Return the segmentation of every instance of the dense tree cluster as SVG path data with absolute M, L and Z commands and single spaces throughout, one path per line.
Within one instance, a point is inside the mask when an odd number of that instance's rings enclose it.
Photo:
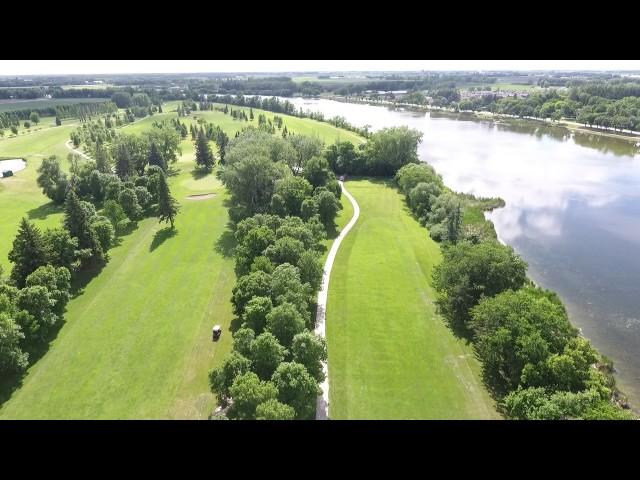
M 501 405 L 508 417 L 520 419 L 617 418 L 631 418 L 631 414 L 617 404 L 617 392 L 608 362 L 571 326 L 565 308 L 556 294 L 530 285 L 526 277 L 526 265 L 512 249 L 495 241 L 486 241 L 476 244 L 464 242 L 444 248 L 443 262 L 433 270 L 434 286 L 438 292 L 437 302 L 442 313 L 456 331 L 471 339 L 482 363 L 485 380 L 502 401 Z
M 308 419 L 314 417 L 319 385 L 324 379 L 322 364 L 327 354 L 324 340 L 311 332 L 315 325 L 315 299 L 322 280 L 322 267 L 320 260 L 327 228 L 332 228 L 339 204 L 340 188 L 321 153 L 324 146 L 317 139 L 295 136 L 295 141 L 281 138 L 256 129 L 250 129 L 229 143 L 221 177 L 231 192 L 233 206 L 229 213 L 235 221 L 235 268 L 238 279 L 232 295 L 233 309 L 243 327 L 234 332 L 234 351 L 223 364 L 210 372 L 210 384 L 222 405 L 230 404 L 226 416 L 235 419 Z
M 9 279 L 3 279 L 0 269 L 0 379 L 12 378 L 24 372 L 29 363 L 29 352 L 47 341 L 51 333 L 62 322 L 66 305 L 70 298 L 71 273 L 69 268 L 74 268 L 78 259 L 82 258 L 84 252 L 78 251 L 77 242 L 72 240 L 62 229 L 47 230 L 44 234 L 24 217 L 8 257 L 14 264 Z

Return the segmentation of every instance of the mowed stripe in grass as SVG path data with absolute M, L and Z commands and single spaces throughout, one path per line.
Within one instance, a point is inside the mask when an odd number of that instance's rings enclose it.
M 176 223 L 177 234 L 158 243 L 156 233 L 165 227 L 152 218 L 141 221 L 138 229 L 123 238 L 122 244 L 110 251 L 111 261 L 86 287 L 83 293 L 69 303 L 65 324 L 46 355 L 31 368 L 21 387 L 0 409 L 0 417 L 6 418 L 206 418 L 215 405 L 215 399 L 209 391 L 207 373 L 231 348 L 231 335 L 228 329 L 232 314 L 229 300 L 234 282 L 233 261 L 217 252 L 216 243 L 226 228 L 227 216 L 223 202 L 227 195 L 218 182 L 213 199 L 198 202 L 185 200 L 190 191 L 181 185 L 191 180 L 191 172 L 185 171 L 171 181 L 175 195 L 183 206 Z M 211 342 L 210 331 L 214 323 L 220 323 L 226 331 L 218 343 Z
M 346 186 L 359 203 L 361 210 L 360 219 L 342 243 L 332 270 L 327 311 L 327 330 L 330 388 L 330 417 L 336 419 L 438 419 L 497 418 L 493 403 L 480 381 L 480 367 L 470 347 L 453 335 L 435 311 L 434 294 L 431 284 L 431 271 L 441 258 L 439 246 L 429 238 L 428 233 L 410 214 L 401 194 L 383 181 L 356 180 L 348 182 Z

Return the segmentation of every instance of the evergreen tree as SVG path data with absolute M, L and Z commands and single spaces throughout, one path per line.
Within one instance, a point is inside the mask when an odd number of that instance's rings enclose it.
M 286 125 L 285 126 L 282 133 L 282 137 L 285 138 L 287 137 L 288 133 L 288 131 Z
M 252 109 L 253 108 L 250 108 L 250 112 L 249 117 L 252 122 L 254 119 L 254 115 Z
M 151 142 L 149 151 L 149 155 L 148 162 L 150 166 L 153 165 L 160 167 L 164 171 L 166 172 L 167 167 L 165 162 L 155 142 Z
M 214 163 L 214 159 L 213 154 L 208 141 L 205 135 L 203 130 L 201 129 L 198 134 L 195 147 L 196 147 L 196 164 L 201 167 L 203 167 L 208 170 L 212 170 Z
M 103 252 L 99 241 L 94 230 L 91 227 L 91 219 L 88 211 L 83 205 L 72 187 L 70 188 L 65 203 L 65 212 L 64 225 L 72 237 L 78 237 L 78 245 L 80 249 L 90 249 L 93 257 L 97 260 L 103 259 Z
M 158 113 L 163 113 L 161 104 L 159 104 L 158 107 Z
M 101 141 L 96 141 L 95 154 L 96 167 L 99 172 L 104 173 L 111 173 L 111 169 L 109 152 L 103 145 Z
M 461 209 L 459 204 L 454 211 L 448 216 L 447 221 L 447 239 L 451 242 L 455 244 L 458 240 L 462 226 Z
M 119 143 L 116 152 L 116 174 L 123 180 L 127 178 L 130 174 L 133 168 L 132 167 L 131 155 L 127 146 L 125 143 Z
M 9 260 L 14 263 L 10 278 L 18 288 L 23 288 L 27 277 L 39 267 L 46 264 L 46 247 L 39 229 L 33 224 L 23 217 L 20 224 L 19 230 L 13 243 L 13 247 L 8 256 Z
M 179 206 L 176 200 L 171 195 L 166 177 L 165 175 L 158 175 L 158 213 L 159 221 L 164 222 L 169 221 L 172 229 L 174 225 L 174 219 L 179 210 Z
M 62 124 L 62 122 L 59 116 L 56 116 L 55 122 L 56 120 L 56 126 L 61 126 Z

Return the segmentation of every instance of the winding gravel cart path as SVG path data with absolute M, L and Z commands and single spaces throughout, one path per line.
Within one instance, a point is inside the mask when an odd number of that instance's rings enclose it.
M 352 218 L 340 233 L 333 243 L 324 266 L 321 289 L 318 295 L 315 333 L 325 339 L 326 309 L 328 292 L 330 276 L 333 263 L 341 243 L 351 229 L 357 221 L 360 213 L 359 205 L 352 195 L 347 191 L 342 181 L 339 182 L 343 192 L 352 204 L 354 211 Z M 323 363 L 323 370 L 325 374 L 325 381 L 321 384 L 322 394 L 317 398 L 316 420 L 327 420 L 329 408 L 329 383 L 327 362 Z

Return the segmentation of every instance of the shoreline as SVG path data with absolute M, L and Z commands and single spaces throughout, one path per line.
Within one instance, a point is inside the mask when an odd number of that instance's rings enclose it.
M 339 96 L 314 97 L 316 98 L 325 99 L 346 103 L 365 104 L 376 106 L 387 106 L 404 108 L 412 111 L 427 112 L 434 111 L 454 115 L 460 115 L 472 117 L 482 120 L 491 120 L 498 123 L 500 120 L 533 122 L 550 127 L 557 127 L 564 128 L 571 131 L 578 131 L 626 141 L 640 148 L 640 132 L 635 132 L 631 133 L 612 131 L 593 127 L 586 127 L 581 124 L 567 120 L 561 120 L 557 122 L 548 122 L 542 119 L 525 117 L 517 117 L 509 115 L 483 111 L 457 111 L 447 108 L 387 101 L 357 100 Z

